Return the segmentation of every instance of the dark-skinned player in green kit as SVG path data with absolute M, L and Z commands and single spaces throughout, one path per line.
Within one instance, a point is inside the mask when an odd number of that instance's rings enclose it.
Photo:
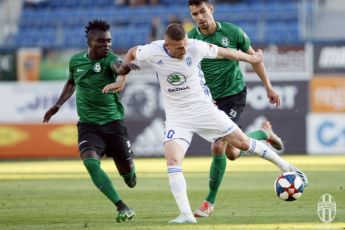
M 219 59 L 203 59 L 201 63 L 201 68 L 204 74 L 207 86 L 209 87 L 212 97 L 219 109 L 222 110 L 238 125 L 240 116 L 245 107 L 247 94 L 245 81 L 239 65 L 239 62 L 235 60 Z M 197 26 L 187 33 L 189 38 L 200 40 L 222 47 L 231 48 L 245 52 L 249 54 L 253 54 L 255 50 L 251 47 L 250 40 L 241 28 L 230 23 L 224 22 L 216 22 L 213 17 L 214 7 L 208 0 L 189 0 L 188 5 L 192 18 Z M 212 144 L 211 149 L 213 157 L 210 169 L 209 186 L 209 193 L 198 209 L 193 213 L 197 217 L 207 217 L 213 212 L 217 193 L 223 178 L 225 171 L 227 162 L 226 157 L 232 161 L 245 154 L 221 139 Z M 261 129 L 247 134 L 250 137 L 259 140 L 264 140 L 268 142 L 278 151 L 282 151 L 284 147 L 280 138 L 274 133 L 270 124 L 267 120 L 261 124 Z M 269 102 L 279 107 L 280 103 L 279 95 L 275 92 L 271 84 L 264 66 L 263 62 L 256 64 L 252 64 L 254 70 L 261 80 L 266 90 Z M 281 158 L 277 155 L 274 160 L 265 154 L 261 157 L 277 165 Z M 308 183 L 307 178 L 303 173 L 291 165 L 290 171 L 295 171 L 302 176 L 305 186 Z M 286 171 L 287 169 L 280 168 L 281 171 Z
M 118 212 L 116 219 L 117 222 L 124 222 L 133 218 L 135 212 L 124 203 L 108 175 L 102 170 L 100 160 L 103 155 L 113 158 L 115 164 L 119 173 L 124 179 L 125 183 L 132 189 L 136 184 L 136 174 L 133 159 L 133 155 L 127 129 L 123 122 L 124 116 L 124 109 L 119 99 L 118 91 L 123 89 L 126 76 L 119 76 L 128 74 L 132 70 L 136 70 L 140 67 L 134 64 L 123 64 L 121 59 L 111 51 L 111 42 L 110 25 L 106 22 L 102 20 L 94 20 L 89 22 L 85 29 L 88 47 L 88 50 L 74 55 L 70 60 L 69 65 L 69 77 L 57 102 L 45 113 L 43 122 L 48 122 L 53 115 L 58 112 L 63 103 L 71 97 L 76 89 L 76 101 L 79 120 L 77 125 L 78 131 L 78 145 L 82 160 L 95 186 L 115 205 Z M 118 86 L 114 91 L 107 94 L 102 93 L 103 86 L 114 82 Z

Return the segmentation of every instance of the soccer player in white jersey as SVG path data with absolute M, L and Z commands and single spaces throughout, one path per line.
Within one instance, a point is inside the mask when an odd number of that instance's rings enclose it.
M 213 142 L 221 138 L 249 154 L 262 156 L 264 154 L 270 158 L 273 163 L 282 167 L 289 168 L 290 164 L 281 158 L 263 143 L 250 138 L 222 111 L 215 106 L 212 101 L 207 88 L 204 84 L 203 74 L 199 65 L 200 61 L 204 58 L 224 58 L 255 63 L 260 63 L 262 60 L 262 53 L 260 50 L 251 55 L 235 50 L 221 47 L 201 41 L 187 38 L 186 33 L 182 26 L 178 24 L 170 24 L 167 28 L 165 32 L 164 40 L 159 40 L 143 46 L 132 47 L 127 53 L 124 59 L 127 63 L 135 60 L 145 62 L 151 66 L 156 72 L 159 82 L 163 98 L 163 103 L 166 115 L 166 126 L 164 144 L 163 148 L 167 164 L 170 189 L 174 197 L 180 212 L 180 216 L 168 222 L 177 224 L 182 223 L 195 223 L 197 222 L 191 210 L 188 199 L 186 182 L 182 170 L 182 162 L 192 139 L 193 134 L 196 133 L 208 141 Z M 109 84 L 103 90 L 104 93 L 114 89 L 114 84 Z

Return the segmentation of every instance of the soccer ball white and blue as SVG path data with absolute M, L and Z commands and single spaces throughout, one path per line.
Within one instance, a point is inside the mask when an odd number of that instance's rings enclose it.
M 301 197 L 303 193 L 304 189 L 304 187 L 302 179 L 294 172 L 285 172 L 281 175 L 275 180 L 274 187 L 276 193 L 279 198 L 285 201 L 293 201 Z

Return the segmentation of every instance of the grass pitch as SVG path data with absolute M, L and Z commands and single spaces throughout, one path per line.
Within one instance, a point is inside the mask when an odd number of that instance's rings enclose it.
M 274 180 L 280 173 L 273 165 L 261 159 L 254 157 L 244 157 L 233 162 L 228 161 L 227 173 L 224 178 L 218 197 L 214 215 L 206 219 L 198 219 L 198 224 L 170 225 L 166 223 L 178 215 L 178 209 L 169 190 L 165 163 L 164 159 L 135 159 L 138 177 L 138 183 L 135 189 L 127 188 L 121 177 L 117 173 L 112 161 L 102 159 L 102 167 L 110 176 L 125 202 L 136 211 L 136 216 L 132 221 L 125 223 L 115 223 L 115 208 L 101 193 L 96 190 L 80 160 L 60 161 L 36 161 L 0 162 L 0 229 L 26 229 L 30 230 L 61 229 L 162 229 L 167 230 L 200 229 L 299 229 L 336 230 L 345 229 L 345 156 L 285 156 L 283 157 L 303 170 L 308 176 L 310 183 L 304 194 L 299 200 L 292 202 L 285 202 L 276 197 L 273 187 Z M 188 187 L 189 200 L 193 209 L 197 208 L 208 192 L 208 172 L 211 158 L 190 158 L 185 159 L 183 167 Z M 317 211 L 317 204 L 320 197 L 325 193 L 331 194 L 335 199 L 337 206 L 337 214 L 332 224 L 321 223 Z

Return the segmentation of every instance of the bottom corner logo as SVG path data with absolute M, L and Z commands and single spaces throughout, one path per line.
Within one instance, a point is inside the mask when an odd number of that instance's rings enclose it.
M 320 219 L 323 223 L 331 223 L 334 219 L 336 215 L 336 203 L 334 198 L 329 194 L 323 194 L 319 199 L 317 207 L 318 215 Z

